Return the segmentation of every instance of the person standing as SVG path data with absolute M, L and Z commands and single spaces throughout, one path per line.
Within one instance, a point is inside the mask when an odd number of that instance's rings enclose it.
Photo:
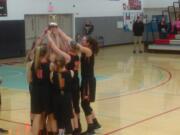
M 83 72 L 82 80 L 81 84 L 82 83 L 80 90 L 81 90 L 82 100 L 82 107 L 86 115 L 88 127 L 87 132 L 82 133 L 83 135 L 87 135 L 90 133 L 94 133 L 95 129 L 96 131 L 101 128 L 101 126 L 98 122 L 96 118 L 95 114 L 90 105 L 90 103 L 94 102 L 95 101 L 96 85 L 96 81 L 94 73 L 94 64 L 95 56 L 98 52 L 99 48 L 98 49 L 98 44 L 96 40 L 89 37 L 88 38 L 84 37 L 82 44 L 80 44 L 76 42 L 59 28 L 58 27 L 58 32 L 62 39 L 70 45 L 72 49 L 77 47 L 76 53 L 79 52 L 81 53 L 81 67 L 83 67 L 81 72 Z M 74 130 L 75 132 L 73 133 L 80 135 L 81 127 L 79 113 L 79 106 L 77 106 L 77 103 L 75 103 L 73 107 L 75 111 L 76 115 L 73 116 L 78 117 L 78 122 L 75 122 L 74 124 L 75 128 L 79 128 Z M 74 94 L 79 94 L 78 89 L 77 92 L 71 94 L 74 96 L 76 102 L 79 102 L 79 95 L 75 96 Z M 74 65 L 76 70 L 78 69 L 79 64 L 78 64 L 80 59 L 78 58 L 79 60 L 74 63 L 76 65 Z M 71 60 L 69 64 L 73 61 L 73 57 L 71 57 Z M 74 84 L 77 85 L 74 87 L 79 87 L 78 84 Z M 78 81 L 74 81 L 74 83 L 78 83 Z M 77 74 L 76 72 L 74 69 L 74 73 Z M 74 88 L 73 84 L 72 83 L 71 84 Z M 73 77 L 78 76 L 76 75 Z M 77 123 L 78 125 L 78 126 L 76 125 Z M 82 60 L 83 58 L 83 62 Z
M 85 36 L 82 38 L 82 42 L 81 44 L 85 47 L 90 49 L 91 51 L 91 55 L 87 55 L 83 53 L 81 55 L 81 94 L 81 105 L 85 115 L 87 124 L 87 130 L 80 135 L 88 135 L 95 134 L 97 130 L 101 128 L 101 126 L 98 121 L 95 115 L 95 113 L 91 105 L 91 103 L 95 102 L 96 94 L 96 81 L 94 69 L 95 63 L 95 56 L 98 54 L 99 50 L 98 44 L 96 40 L 94 38 Z
M 139 53 L 143 53 L 142 48 L 143 50 L 142 39 L 144 31 L 144 24 L 139 16 L 138 16 L 136 21 L 134 22 L 133 26 L 134 40 L 134 49 L 133 53 L 136 53 L 137 49 L 139 49 Z
M 84 28 L 84 33 L 86 36 L 90 36 L 93 32 L 94 30 L 94 26 L 91 21 L 86 21 Z

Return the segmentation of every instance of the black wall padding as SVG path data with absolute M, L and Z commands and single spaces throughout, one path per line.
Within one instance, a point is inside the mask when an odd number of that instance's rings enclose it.
M 0 21 L 0 59 L 5 58 L 20 57 L 25 56 L 25 25 L 24 20 L 20 20 L 16 21 L 12 20 L 14 21 Z

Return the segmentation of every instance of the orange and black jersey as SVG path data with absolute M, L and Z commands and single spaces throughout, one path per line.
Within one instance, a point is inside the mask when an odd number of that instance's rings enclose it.
M 50 71 L 49 66 L 50 66 L 48 62 L 46 63 L 42 63 L 40 64 L 40 68 L 36 71 L 35 72 L 34 64 L 33 62 L 31 70 L 32 72 L 32 80 L 33 84 L 49 84 L 50 82 Z
M 48 114 L 52 113 L 52 95 L 50 81 L 50 72 L 49 63 L 41 63 L 38 70 L 36 71 L 34 67 L 34 62 L 33 65 L 31 69 L 32 73 L 32 82 L 31 99 L 31 103 L 32 113 L 39 114 L 43 113 L 41 112 L 46 112 Z

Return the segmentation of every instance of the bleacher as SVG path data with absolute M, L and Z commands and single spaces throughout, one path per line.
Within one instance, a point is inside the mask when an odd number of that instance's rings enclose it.
M 180 14 L 180 1 L 176 2 L 173 2 L 173 6 L 169 6 L 166 11 L 162 11 L 162 15 L 160 16 L 166 16 L 170 27 L 169 26 L 169 31 L 166 39 L 160 39 L 158 34 L 157 27 L 159 26 L 157 26 L 160 20 L 160 17 L 158 15 L 158 17 L 157 16 L 152 20 L 150 26 L 151 24 L 152 42 L 147 46 L 147 50 L 148 52 L 163 51 L 173 51 L 180 52 L 180 34 L 176 34 L 176 33 L 172 31 L 172 27 L 171 27 L 173 23 L 177 18 Z M 156 18 L 158 18 L 159 17 L 159 19 Z M 168 14 L 165 14 L 166 13 Z

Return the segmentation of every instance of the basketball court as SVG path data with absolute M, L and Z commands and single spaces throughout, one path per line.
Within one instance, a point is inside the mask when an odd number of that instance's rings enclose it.
M 175 135 L 180 133 L 179 129 L 180 119 L 180 101 L 179 94 L 180 96 L 179 85 L 179 76 L 180 64 L 178 55 L 152 54 L 146 54 L 138 55 L 140 54 L 132 55 L 132 45 L 122 46 L 102 49 L 100 53 L 97 57 L 96 68 L 96 72 L 98 80 L 97 93 L 97 102 L 93 105 L 99 119 L 103 127 L 99 134 L 104 135 L 132 135 L 136 134 L 143 135 L 168 135 L 173 134 Z M 1 127 L 10 130 L 9 135 L 30 135 L 30 101 L 25 79 L 25 68 L 22 64 L 4 65 L 0 66 L 0 75 L 4 81 L 3 85 L 1 86 L 2 98 L 2 105 L 0 113 L 0 123 Z M 82 122 L 84 123 L 84 117 L 82 112 Z M 86 129 L 85 125 L 82 129 Z
M 37 83 L 32 78 L 34 70 L 30 72 L 29 82 L 27 82 L 27 74 L 26 67 L 27 63 L 26 56 L 30 59 L 28 60 L 37 64 L 42 64 L 44 59 L 48 64 L 53 63 L 57 66 L 56 60 L 61 56 L 64 60 L 64 69 L 67 58 L 72 57 L 70 53 L 74 51 L 78 58 L 78 53 L 84 54 L 84 66 L 81 58 L 81 63 L 84 67 L 85 81 L 83 92 L 88 95 L 83 95 L 84 103 L 84 107 L 80 114 L 83 132 L 91 126 L 91 131 L 87 131 L 87 135 L 96 129 L 94 125 L 103 127 L 95 134 L 100 135 L 180 135 L 180 54 L 180 0 L 60 0 L 0 0 L 0 93 L 1 97 L 0 114 L 0 135 L 25 135 L 40 134 L 40 129 L 34 129 L 32 134 L 31 120 L 30 105 L 31 101 L 28 83 L 33 84 Z M 95 72 L 97 84 L 96 102 L 92 104 L 94 111 L 99 122 L 88 123 L 85 118 L 84 113 L 88 113 L 90 105 L 88 105 L 91 92 L 89 95 L 90 84 L 95 85 L 94 72 L 92 78 L 87 78 L 90 76 L 85 70 Z M 40 94 L 34 94 L 32 100 L 40 100 L 36 96 L 52 99 L 46 92 L 39 91 Z M 54 67 L 54 72 L 58 72 L 58 89 L 64 90 L 65 84 L 61 85 L 65 78 L 59 78 L 60 70 L 56 71 Z M 73 64 L 72 70 L 77 71 L 80 61 L 70 59 Z M 71 99 L 69 95 L 68 102 L 71 105 L 63 105 L 56 107 L 61 109 L 65 106 L 70 108 L 68 113 L 72 113 Z M 37 54 L 36 50 L 39 46 L 44 47 L 46 51 L 44 56 L 40 56 L 40 47 Z M 94 57 L 97 44 L 100 48 L 100 52 L 95 58 L 95 66 L 93 71 Z M 40 107 L 48 106 L 51 101 L 34 101 L 38 104 L 45 102 Z M 51 57 L 45 58 L 47 54 L 56 54 L 54 52 L 62 52 L 55 56 L 54 62 Z M 66 131 L 65 124 L 64 120 L 62 131 L 47 131 L 53 134 Z M 40 81 L 43 81 L 43 72 L 34 72 L 35 79 L 40 73 Z M 47 119 L 42 121 L 36 117 L 36 119 L 48 125 Z M 1 133 L 2 129 L 8 130 L 8 134 Z M 86 55 L 88 49 L 92 53 L 91 56 Z M 75 98 L 81 93 L 78 88 Z M 87 40 L 92 37 L 93 44 Z M 50 110 L 41 110 L 41 114 Z M 79 125 L 72 132 L 76 131 L 81 126 Z M 76 86 L 78 86 L 78 76 L 77 74 Z M 84 38 L 86 39 L 84 45 L 82 41 Z M 64 115 L 69 121 L 71 118 Z M 91 57 L 92 62 L 87 61 Z M 89 116 L 92 117 L 92 109 Z M 51 123 L 51 129 L 55 125 Z M 86 48 L 84 53 L 82 48 Z M 79 131 L 76 135 L 81 135 Z M 40 66 L 36 69 L 41 70 Z M 97 119 L 90 118 L 92 121 Z M 47 69 L 49 73 L 51 69 Z M 48 85 L 50 81 L 48 77 Z M 81 73 L 79 77 L 81 80 Z

